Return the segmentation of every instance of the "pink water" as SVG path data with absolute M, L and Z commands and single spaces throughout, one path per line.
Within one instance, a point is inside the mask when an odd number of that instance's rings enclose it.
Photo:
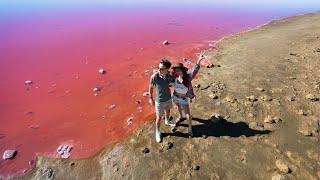
M 15 149 L 19 152 L 13 160 L 0 160 L 0 176 L 6 177 L 10 175 L 22 175 L 34 166 L 27 163 L 38 155 L 53 157 L 58 157 L 56 150 L 61 143 L 67 143 L 73 145 L 71 158 L 81 158 L 88 157 L 96 153 L 108 144 L 122 140 L 127 137 L 143 123 L 154 118 L 153 110 L 147 103 L 147 99 L 141 95 L 147 90 L 149 77 L 153 68 L 163 56 L 173 61 L 180 61 L 185 57 L 195 60 L 195 53 L 205 49 L 209 49 L 213 41 L 218 40 L 224 36 L 243 31 L 279 18 L 301 13 L 313 11 L 312 7 L 281 8 L 272 6 L 268 9 L 260 10 L 254 7 L 244 7 L 237 9 L 235 5 L 208 6 L 195 4 L 185 6 L 169 5 L 160 6 L 126 7 L 106 5 L 105 7 L 75 8 L 68 7 L 57 10 L 48 9 L 25 12 L 23 8 L 18 8 L 18 13 L 8 11 L 0 18 L 0 124 L 0 151 L 1 155 L 6 149 Z M 99 68 L 105 68 L 107 72 L 104 76 L 97 72 Z M 97 86 L 102 88 L 96 96 L 92 89 Z M 127 121 L 128 117 L 134 117 L 133 124 L 128 126 Z M 172 44 L 163 47 L 162 41 L 168 39 Z M 25 80 L 33 80 L 33 85 L 24 85 Z M 108 109 L 111 104 L 116 104 L 116 109 Z M 135 100 L 142 100 L 142 104 L 137 104 Z

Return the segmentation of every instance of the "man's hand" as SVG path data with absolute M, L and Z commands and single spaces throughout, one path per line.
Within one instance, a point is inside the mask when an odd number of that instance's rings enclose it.
M 153 98 L 150 97 L 149 99 L 149 103 L 152 107 L 153 105 L 154 107 L 155 103 L 153 99 Z

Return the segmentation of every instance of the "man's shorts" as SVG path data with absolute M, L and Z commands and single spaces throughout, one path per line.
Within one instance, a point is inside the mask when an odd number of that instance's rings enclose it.
M 166 109 L 167 110 L 172 108 L 172 99 L 169 100 L 164 102 L 155 102 L 155 109 L 157 117 L 162 117 L 164 114 Z

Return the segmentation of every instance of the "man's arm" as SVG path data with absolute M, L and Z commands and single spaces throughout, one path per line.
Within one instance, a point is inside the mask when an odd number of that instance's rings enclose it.
M 149 101 L 150 105 L 154 106 L 153 92 L 153 88 L 155 85 L 154 79 L 154 75 L 152 75 L 150 80 L 149 87 Z

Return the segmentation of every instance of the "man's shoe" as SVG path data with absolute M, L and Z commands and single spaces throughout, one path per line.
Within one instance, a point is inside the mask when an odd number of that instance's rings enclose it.
M 156 131 L 156 136 L 155 134 L 156 138 L 156 142 L 158 143 L 161 143 L 161 135 L 160 131 Z

